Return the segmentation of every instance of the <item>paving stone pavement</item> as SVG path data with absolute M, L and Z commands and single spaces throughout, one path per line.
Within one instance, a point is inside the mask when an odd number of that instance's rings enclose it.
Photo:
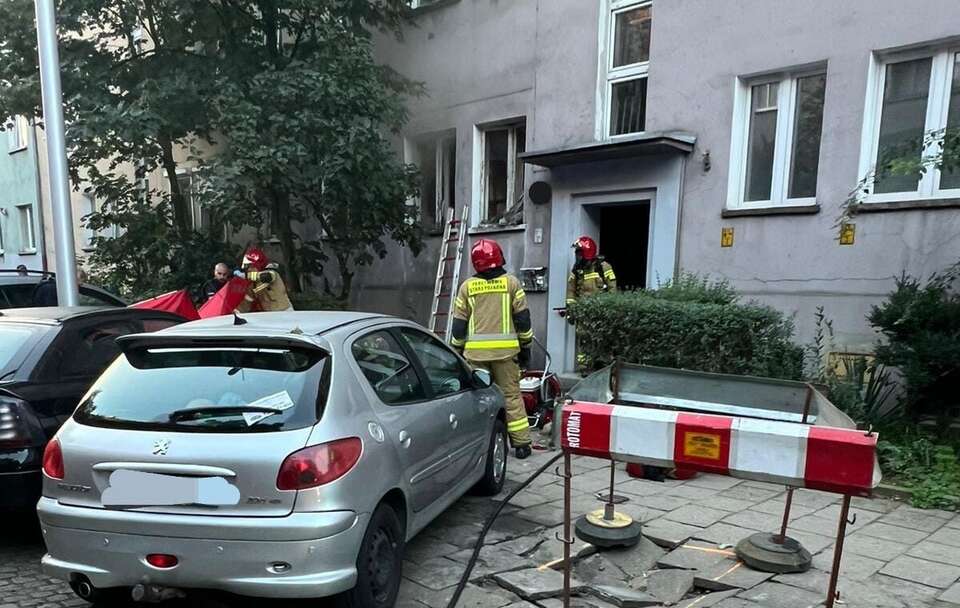
M 608 608 L 612 606 L 649 605 L 655 595 L 673 601 L 670 591 L 694 581 L 694 590 L 672 605 L 679 608 L 804 608 L 822 605 L 826 592 L 840 507 L 838 495 L 802 490 L 795 492 L 790 534 L 814 554 L 813 568 L 805 573 L 776 576 L 752 571 L 733 557 L 732 546 L 756 531 L 771 532 L 779 527 L 785 495 L 782 486 L 704 474 L 689 480 L 660 483 L 630 479 L 618 465 L 616 493 L 629 499 L 617 508 L 643 522 L 648 538 L 631 551 L 599 552 L 580 541 L 572 548 L 577 560 L 574 575 L 582 595 L 571 604 L 576 608 Z M 839 587 L 844 608 L 960 608 L 960 514 L 914 509 L 896 501 L 855 499 L 851 510 L 858 522 L 848 528 Z M 492 528 L 459 606 L 463 608 L 559 608 L 556 571 L 563 549 L 555 534 L 561 531 L 563 490 L 561 480 L 549 470 L 515 498 Z M 445 608 L 461 575 L 483 523 L 508 492 L 546 462 L 551 453 L 539 452 L 526 461 L 510 460 L 506 492 L 495 498 L 464 497 L 408 544 L 398 608 Z M 0 608 L 60 608 L 86 606 L 64 583 L 42 576 L 38 562 L 44 551 L 40 534 L 29 517 L 5 518 L 0 537 Z M 603 505 L 593 494 L 608 487 L 609 463 L 598 459 L 574 458 L 573 509 L 575 517 Z M 316 602 L 263 602 L 219 595 L 163 604 L 167 607 L 316 606 Z M 674 569 L 675 574 L 650 576 L 657 565 Z

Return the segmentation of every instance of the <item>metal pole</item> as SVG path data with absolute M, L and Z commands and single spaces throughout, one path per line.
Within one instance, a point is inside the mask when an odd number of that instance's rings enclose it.
M 569 452 L 564 452 L 564 522 L 563 561 L 564 565 L 563 580 L 563 587 L 562 604 L 563 608 L 569 608 L 570 604 L 570 594 L 571 562 L 570 548 L 572 543 L 571 532 L 571 485 L 572 481 L 571 456 Z
M 42 97 L 45 130 L 47 135 L 47 150 L 49 173 L 50 199 L 53 218 L 58 303 L 62 306 L 76 306 L 79 301 L 76 267 L 76 258 L 67 166 L 59 57 L 54 0 L 35 0 L 39 61 L 41 77 Z
M 784 543 L 786 539 L 786 533 L 788 526 L 791 511 L 794 488 L 790 487 L 787 491 L 785 505 L 780 532 L 778 536 L 774 537 L 774 541 L 780 544 Z M 801 424 L 806 424 L 808 420 L 809 412 L 813 394 L 813 388 L 808 383 L 807 387 L 806 398 L 802 416 Z
M 837 599 L 837 586 L 842 555 L 845 536 L 845 532 L 848 522 L 849 510 L 851 499 L 850 495 L 844 495 L 840 515 L 832 569 L 830 575 L 828 592 L 825 604 L 825 608 L 833 608 L 835 600 Z

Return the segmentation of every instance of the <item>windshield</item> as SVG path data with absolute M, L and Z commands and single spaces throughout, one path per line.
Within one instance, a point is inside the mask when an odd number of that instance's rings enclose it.
M 326 360 L 322 354 L 313 351 L 277 348 L 166 348 L 139 350 L 120 356 L 93 386 L 83 399 L 74 416 L 76 422 L 101 426 L 207 432 L 260 432 L 298 429 L 313 425 L 318 420 L 324 396 L 320 392 Z
M 26 326 L 0 325 L 0 378 L 8 375 L 15 371 L 14 366 L 22 359 L 22 354 L 32 343 L 32 339 L 48 329 L 40 326 Z

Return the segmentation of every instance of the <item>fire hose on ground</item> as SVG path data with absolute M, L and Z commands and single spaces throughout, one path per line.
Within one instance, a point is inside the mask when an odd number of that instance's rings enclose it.
M 521 491 L 563 456 L 562 451 L 550 459 L 522 483 L 508 494 L 504 500 L 500 502 L 495 511 L 489 516 L 485 522 L 465 570 L 446 608 L 455 608 L 463 591 L 470 580 L 470 576 L 477 561 L 487 533 L 496 519 L 500 514 L 505 506 Z

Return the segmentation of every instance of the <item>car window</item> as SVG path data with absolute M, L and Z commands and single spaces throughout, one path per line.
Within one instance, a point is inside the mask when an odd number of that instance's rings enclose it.
M 324 353 L 309 350 L 251 346 L 236 346 L 149 348 L 121 354 L 85 395 L 73 418 L 79 423 L 122 428 L 158 428 L 217 433 L 282 431 L 308 427 L 316 423 L 322 406 L 320 388 L 327 359 Z
M 367 380 L 383 402 L 389 404 L 399 404 L 426 399 L 426 392 L 414 367 L 401 347 L 394 337 L 386 331 L 378 331 L 359 338 L 353 343 L 352 353 Z
M 55 341 L 51 354 L 53 367 L 48 363 L 44 367 L 48 374 L 53 373 L 62 377 L 91 377 L 100 375 L 113 361 L 120 351 L 115 338 L 139 331 L 131 321 L 126 319 L 99 321 L 95 324 L 87 324 L 73 328 L 69 328 Z
M 33 293 L 37 284 L 26 283 L 6 285 L 2 288 L 5 298 L 4 305 L 11 308 L 21 308 L 33 306 Z
M 43 327 L 26 325 L 19 327 L 12 325 L 0 325 L 0 374 L 5 375 L 13 370 L 8 368 L 15 368 L 18 359 L 22 359 L 21 355 L 40 334 L 48 330 Z
M 118 306 L 118 302 L 114 299 L 104 294 L 92 289 L 84 287 L 80 287 L 79 292 L 79 306 L 109 306 L 114 307 Z
M 468 387 L 468 381 L 466 371 L 457 356 L 435 338 L 423 332 L 410 329 L 403 329 L 401 333 L 403 338 L 415 353 L 422 365 L 436 397 L 456 393 Z

